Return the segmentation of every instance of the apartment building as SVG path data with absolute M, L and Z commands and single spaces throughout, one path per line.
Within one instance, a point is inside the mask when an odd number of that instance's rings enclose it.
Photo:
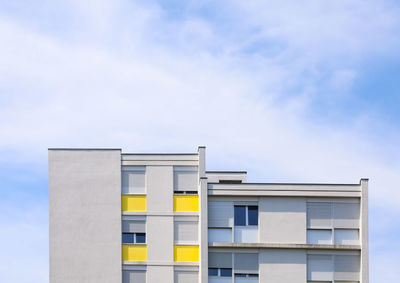
M 206 171 L 205 147 L 199 147 L 196 153 L 156 154 L 122 153 L 120 149 L 49 149 L 50 256 L 50 283 L 208 283 L 262 283 L 319 283 L 324 282 L 339 283 L 368 283 L 368 179 L 361 179 L 358 184 L 247 183 L 245 171 Z

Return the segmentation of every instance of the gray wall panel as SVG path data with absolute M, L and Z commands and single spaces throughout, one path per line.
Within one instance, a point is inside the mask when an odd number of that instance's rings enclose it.
M 49 150 L 49 182 L 50 238 L 50 283 L 69 283 L 73 282 L 86 283 L 106 283 L 122 281 L 121 262 L 121 160 L 120 150 Z
M 306 266 L 307 258 L 306 251 L 292 250 L 260 250 L 260 282 L 287 283 L 306 283 L 306 272 L 307 274 Z
M 270 243 L 297 243 L 299 244 L 306 243 L 306 202 L 305 198 L 275 197 L 264 197 L 259 199 L 259 242 Z

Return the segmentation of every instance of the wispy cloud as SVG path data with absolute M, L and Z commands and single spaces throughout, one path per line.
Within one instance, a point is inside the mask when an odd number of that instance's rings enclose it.
M 390 1 L 288 1 L 202 1 L 131 1 L 44 1 L 42 6 L 27 1 L 22 4 L 8 2 L 0 15 L 0 136 L 0 162 L 7 166 L 12 162 L 20 166 L 46 168 L 46 148 L 54 146 L 121 147 L 127 151 L 191 151 L 199 144 L 207 144 L 209 167 L 216 169 L 248 169 L 251 180 L 272 181 L 357 182 L 360 177 L 371 177 L 371 205 L 394 215 L 399 215 L 399 194 L 394 181 L 400 172 L 399 153 L 397 149 L 399 121 L 387 124 L 367 107 L 359 107 L 363 94 L 355 93 L 353 87 L 363 75 L 363 66 L 373 60 L 396 58 L 399 45 L 399 5 Z M 373 213 L 374 221 L 380 221 L 385 215 Z M 389 231 L 392 224 L 388 223 L 379 229 Z M 33 174 L 46 174 L 44 169 Z M 43 228 L 44 223 L 36 223 L 37 227 Z M 40 243 L 44 240 L 36 234 Z

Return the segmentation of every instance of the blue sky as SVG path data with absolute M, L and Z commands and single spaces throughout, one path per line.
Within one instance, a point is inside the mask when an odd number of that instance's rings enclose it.
M 400 114 L 400 2 L 387 0 L 255 1 L 188 1 L 24 0 L 19 1 L 1 0 L 0 5 L 0 269 L 4 282 L 48 282 L 48 224 L 47 147 L 120 147 L 127 152 L 192 152 L 200 145 L 207 145 L 207 167 L 214 170 L 235 169 L 249 171 L 249 181 L 284 182 L 334 182 L 357 183 L 361 177 L 370 177 L 370 232 L 371 282 L 396 282 L 400 275 L 398 267 L 400 250 L 397 240 L 400 235 L 400 193 L 396 184 L 400 171 Z

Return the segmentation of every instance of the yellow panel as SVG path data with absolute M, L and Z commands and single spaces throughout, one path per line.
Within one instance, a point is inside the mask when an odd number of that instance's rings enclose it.
M 146 211 L 146 195 L 122 195 L 121 203 L 122 205 L 122 211 Z
M 185 262 L 198 262 L 199 260 L 199 246 L 195 245 L 174 245 L 174 261 Z
M 122 247 L 122 260 L 125 261 L 146 261 L 147 259 L 147 247 L 146 245 L 132 244 L 123 244 Z
M 173 205 L 174 211 L 199 211 L 199 204 L 198 195 L 174 195 L 173 201 Z

